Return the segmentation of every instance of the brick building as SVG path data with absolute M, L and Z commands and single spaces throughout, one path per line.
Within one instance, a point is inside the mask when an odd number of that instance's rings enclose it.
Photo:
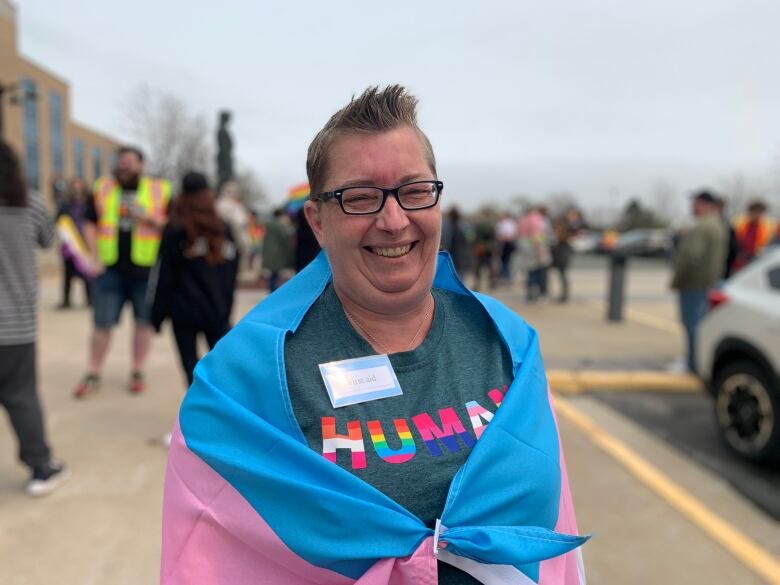
M 8 0 L 0 0 L 0 85 L 4 90 L 0 95 L 0 111 L 2 115 L 0 137 L 13 146 L 23 162 L 28 185 L 38 190 L 51 201 L 54 181 L 59 178 L 81 177 L 90 182 L 110 169 L 114 151 L 119 143 L 110 137 L 73 121 L 70 116 L 70 89 L 67 81 L 18 53 L 16 7 Z

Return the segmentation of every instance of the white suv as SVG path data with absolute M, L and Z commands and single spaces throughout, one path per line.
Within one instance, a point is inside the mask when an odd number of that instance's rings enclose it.
M 780 247 L 776 246 L 767 250 L 764 255 L 739 272 L 721 287 L 710 292 L 710 310 L 700 325 L 697 336 L 697 372 L 707 385 L 714 398 L 717 423 L 726 445 L 740 455 L 754 461 L 764 463 L 780 463 Z

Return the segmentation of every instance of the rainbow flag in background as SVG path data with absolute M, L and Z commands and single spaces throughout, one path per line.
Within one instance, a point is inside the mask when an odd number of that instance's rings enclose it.
M 79 271 L 89 279 L 93 278 L 95 274 L 95 270 L 86 245 L 73 220 L 69 215 L 61 215 L 57 221 L 56 226 L 57 232 L 62 249 L 62 253 L 65 258 L 71 258 Z
M 310 193 L 310 187 L 307 181 L 291 187 L 288 192 L 288 199 L 286 206 L 288 213 L 295 213 L 301 209 L 308 198 Z

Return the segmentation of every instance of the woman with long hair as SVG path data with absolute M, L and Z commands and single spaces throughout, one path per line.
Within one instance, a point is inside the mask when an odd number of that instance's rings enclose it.
M 217 215 L 212 191 L 205 176 L 191 171 L 183 177 L 181 195 L 173 202 L 171 220 L 164 230 L 158 260 L 150 281 L 150 292 L 153 296 L 152 323 L 158 333 L 164 320 L 170 317 L 175 339 L 188 385 L 192 383 L 194 368 L 198 360 L 197 349 L 197 336 L 202 333 L 211 349 L 229 329 L 238 267 L 238 256 L 232 233 L 226 223 Z
M 20 460 L 31 469 L 32 476 L 26 488 L 31 496 L 43 496 L 57 488 L 67 475 L 63 464 L 52 459 L 46 438 L 42 413 L 37 391 L 36 352 L 37 306 L 37 271 L 34 247 L 50 247 L 54 235 L 52 219 L 39 195 L 26 189 L 17 156 L 8 144 L 0 141 L 0 403 L 7 411 L 18 440 Z

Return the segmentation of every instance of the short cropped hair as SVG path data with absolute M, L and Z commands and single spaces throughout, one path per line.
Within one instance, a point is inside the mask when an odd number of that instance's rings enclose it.
M 133 146 L 123 145 L 118 148 L 115 152 L 115 156 L 117 159 L 124 154 L 128 153 L 132 153 L 136 155 L 141 163 L 144 161 L 144 156 L 142 151 L 137 147 Z
M 381 89 L 377 86 L 369 87 L 357 99 L 353 96 L 349 104 L 337 111 L 317 134 L 309 146 L 306 167 L 311 193 L 315 195 L 323 191 L 328 169 L 329 150 L 339 137 L 349 134 L 375 134 L 390 131 L 403 126 L 410 126 L 415 130 L 421 141 L 425 156 L 432 172 L 436 177 L 436 167 L 435 158 L 430 141 L 418 126 L 416 112 L 417 98 L 409 94 L 403 86 L 395 84 Z

